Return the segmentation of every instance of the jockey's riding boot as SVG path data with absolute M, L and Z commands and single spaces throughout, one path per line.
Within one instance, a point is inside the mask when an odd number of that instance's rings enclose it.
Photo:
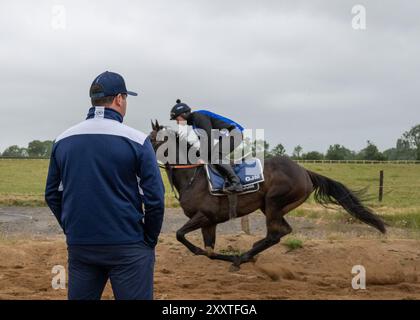
M 223 191 L 239 193 L 243 191 L 243 187 L 238 176 L 235 173 L 231 165 L 229 164 L 217 164 L 217 167 L 222 174 L 227 178 L 230 183 L 230 185 L 225 187 Z

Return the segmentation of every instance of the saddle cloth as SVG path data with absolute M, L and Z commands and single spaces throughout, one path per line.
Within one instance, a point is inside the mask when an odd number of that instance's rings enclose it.
M 257 158 L 251 158 L 245 160 L 238 164 L 233 164 L 234 171 L 240 179 L 242 186 L 243 184 L 244 190 L 242 193 L 246 193 L 255 192 L 259 190 L 259 183 L 264 181 L 263 169 L 260 160 Z M 205 165 L 209 186 L 210 193 L 217 195 L 227 195 L 223 191 L 225 179 L 212 165 Z

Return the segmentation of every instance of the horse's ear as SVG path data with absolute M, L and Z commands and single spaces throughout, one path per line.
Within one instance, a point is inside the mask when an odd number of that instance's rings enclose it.
M 160 128 L 160 126 L 158 122 L 158 120 L 156 120 L 156 124 L 155 122 L 156 128 Z
M 155 123 L 154 125 L 153 120 L 151 120 L 151 124 L 153 132 L 155 129 L 156 131 Z

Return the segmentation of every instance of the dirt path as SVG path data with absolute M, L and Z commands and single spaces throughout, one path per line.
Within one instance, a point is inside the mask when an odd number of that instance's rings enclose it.
M 218 261 L 212 261 L 204 257 L 194 256 L 175 240 L 173 236 L 163 235 L 157 249 L 157 262 L 155 270 L 155 298 L 160 299 L 392 299 L 420 299 L 420 240 L 342 240 L 338 241 L 318 240 L 305 241 L 303 248 L 289 252 L 285 246 L 279 245 L 261 254 L 256 263 L 244 264 L 239 272 L 228 272 L 229 264 Z M 66 247 L 63 240 L 51 240 L 7 241 L 0 244 L 0 299 L 65 299 L 66 290 L 52 290 L 51 285 L 51 270 L 54 265 L 66 265 Z M 255 235 L 220 236 L 218 248 L 246 249 L 257 239 Z M 360 264 L 366 268 L 367 284 L 366 290 L 355 290 L 351 288 L 352 266 Z M 108 286 L 104 295 L 105 299 L 113 298 Z
M 55 218 L 49 209 L 45 207 L 30 208 L 22 207 L 0 207 L 0 239 L 42 239 L 53 236 L 61 236 L 62 232 Z M 299 217 L 287 216 L 285 217 L 293 229 L 293 235 L 304 238 L 313 239 L 348 238 L 373 237 L 378 236 L 378 233 L 373 229 L 361 223 L 351 223 L 347 220 L 350 216 L 345 214 L 342 221 L 333 221 L 326 215 L 318 219 L 311 219 Z M 179 208 L 167 208 L 165 211 L 162 233 L 167 234 L 174 234 L 188 219 Z M 266 232 L 266 225 L 265 216 L 259 212 L 249 215 L 250 223 L 250 230 L 252 234 L 263 236 Z M 241 226 L 240 219 L 236 219 L 217 225 L 217 234 L 236 234 L 241 232 Z M 389 236 L 400 239 L 413 238 L 420 239 L 419 233 L 415 233 L 407 229 L 389 228 Z M 199 234 L 198 230 L 195 234 Z
M 205 257 L 194 256 L 175 239 L 174 233 L 186 220 L 179 210 L 173 209 L 166 214 L 163 230 L 157 250 L 157 261 L 155 269 L 155 298 L 160 299 L 386 299 L 420 299 L 420 241 L 418 236 L 413 237 L 405 230 L 391 229 L 387 236 L 380 235 L 369 227 L 359 224 L 332 223 L 328 220 L 293 218 L 288 218 L 295 231 L 291 236 L 303 239 L 303 248 L 291 251 L 281 243 L 259 255 L 256 262 L 243 265 L 239 272 L 229 272 L 229 263 L 209 260 Z M 66 299 L 66 290 L 52 290 L 51 283 L 53 265 L 67 265 L 66 247 L 63 236 L 54 219 L 45 208 L 1 208 L 0 216 L 0 299 Z M 216 250 L 245 251 L 265 233 L 264 220 L 260 214 L 251 215 L 252 236 L 241 233 L 239 219 L 219 226 Z M 351 285 L 352 275 L 351 270 L 354 265 L 362 265 L 366 268 L 367 290 L 354 290 Z M 199 232 L 188 237 L 200 247 L 202 242 Z M 113 297 L 108 285 L 104 295 L 105 300 Z

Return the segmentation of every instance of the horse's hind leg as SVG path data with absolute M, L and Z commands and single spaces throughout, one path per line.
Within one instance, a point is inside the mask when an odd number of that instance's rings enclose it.
M 287 213 L 302 204 L 306 199 L 305 195 L 298 200 L 290 202 L 282 206 L 275 197 L 272 198 L 266 201 L 266 209 L 265 209 L 267 229 L 267 233 L 266 237 L 254 243 L 252 249 L 239 256 L 234 263 L 234 267 L 238 267 L 241 264 L 252 260 L 255 255 L 278 243 L 282 237 L 288 234 L 292 231 L 291 227 L 283 217 Z
M 270 222 L 267 222 L 267 233 L 266 237 L 256 242 L 251 249 L 235 259 L 233 264 L 234 268 L 238 268 L 240 264 L 253 260 L 254 256 L 261 252 L 278 243 L 282 237 L 288 234 L 292 231 L 292 228 L 282 216 L 278 217 L 278 218 L 270 220 Z

